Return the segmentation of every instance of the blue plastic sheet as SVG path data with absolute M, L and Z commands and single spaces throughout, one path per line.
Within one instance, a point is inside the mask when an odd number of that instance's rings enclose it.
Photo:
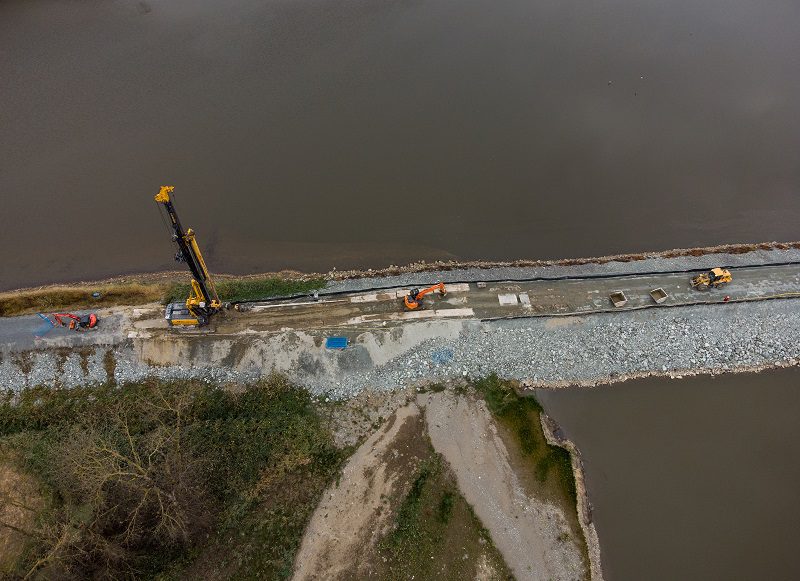
M 33 332 L 36 337 L 42 337 L 50 331 L 56 326 L 51 319 L 45 315 L 38 313 L 38 316 L 45 322 Z
M 348 346 L 348 341 L 346 337 L 341 337 L 338 336 L 334 337 L 326 337 L 325 347 L 328 349 L 344 349 Z

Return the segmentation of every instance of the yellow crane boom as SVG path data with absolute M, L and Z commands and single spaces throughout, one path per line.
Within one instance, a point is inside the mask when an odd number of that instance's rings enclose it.
M 213 282 L 198 245 L 194 231 L 190 228 L 184 231 L 175 209 L 170 194 L 174 191 L 174 186 L 162 186 L 159 192 L 155 197 L 155 201 L 166 210 L 173 233 L 173 240 L 179 249 L 175 259 L 186 263 L 192 275 L 190 295 L 184 303 L 172 303 L 167 306 L 165 317 L 171 326 L 204 326 L 208 323 L 212 315 L 219 311 L 222 306 Z

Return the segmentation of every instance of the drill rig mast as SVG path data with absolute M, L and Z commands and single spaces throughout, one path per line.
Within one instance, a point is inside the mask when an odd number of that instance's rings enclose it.
M 175 186 L 162 186 L 159 192 L 155 197 L 155 201 L 166 210 L 173 233 L 173 240 L 179 249 L 175 260 L 186 263 L 192 275 L 190 295 L 184 303 L 172 303 L 167 305 L 165 317 L 171 326 L 203 326 L 209 323 L 210 317 L 220 310 L 221 306 L 214 284 L 198 246 L 194 232 L 191 228 L 185 231 L 180 222 L 170 196 Z

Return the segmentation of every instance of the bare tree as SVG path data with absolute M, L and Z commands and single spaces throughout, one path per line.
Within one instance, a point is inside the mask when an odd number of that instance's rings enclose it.
M 157 386 L 147 397 L 118 399 L 102 417 L 89 417 L 72 430 L 62 447 L 56 471 L 63 481 L 66 504 L 81 508 L 78 523 L 73 513 L 40 535 L 47 549 L 30 570 L 29 575 L 47 566 L 59 566 L 67 570 L 74 566 L 93 571 L 103 577 L 132 577 L 131 560 L 137 549 L 154 544 L 176 547 L 187 545 L 208 527 L 209 521 L 208 503 L 204 488 L 197 480 L 198 461 L 185 446 L 185 417 L 192 400 L 188 387 L 169 391 Z

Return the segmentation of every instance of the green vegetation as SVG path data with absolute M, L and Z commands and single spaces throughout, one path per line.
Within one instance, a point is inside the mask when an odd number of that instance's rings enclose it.
M 171 276 L 167 279 L 154 282 L 144 282 L 148 277 L 142 277 L 142 282 L 115 282 L 92 285 L 58 286 L 37 289 L 0 293 L 0 317 L 44 312 L 67 312 L 85 309 L 92 309 L 160 302 L 166 303 L 185 300 L 189 296 L 190 286 L 185 276 Z M 275 276 L 241 277 L 219 276 L 215 280 L 219 296 L 223 302 L 232 302 L 265 299 L 271 297 L 306 293 L 325 286 L 325 278 L 318 277 L 306 280 L 288 279 Z M 91 297 L 94 292 L 100 293 L 98 298 Z M 176 282 L 175 277 L 186 282 Z
M 226 302 L 235 302 L 264 299 L 272 297 L 307 293 L 313 290 L 324 287 L 326 281 L 322 278 L 315 278 L 307 280 L 291 280 L 273 276 L 269 277 L 233 279 L 221 279 L 216 282 L 216 288 L 221 301 Z M 190 291 L 190 284 L 172 284 L 163 298 L 164 303 L 185 300 Z
M 569 452 L 561 447 L 548 445 L 542 431 L 539 417 L 543 410 L 534 396 L 521 397 L 510 382 L 501 380 L 494 374 L 475 382 L 475 388 L 484 398 L 490 411 L 495 415 L 501 424 L 508 429 L 518 443 L 523 456 L 533 465 L 536 479 L 543 488 L 559 489 L 574 508 L 576 497 L 576 490 Z
M 272 579 L 289 577 L 305 525 L 325 487 L 335 478 L 345 453 L 336 449 L 308 394 L 277 376 L 235 392 L 191 382 L 166 383 L 152 382 L 123 386 L 65 390 L 29 389 L 14 403 L 8 398 L 0 403 L 0 453 L 0 457 L 18 457 L 19 466 L 39 480 L 46 506 L 33 530 L 23 531 L 28 540 L 26 550 L 16 559 L 17 575 L 32 573 L 47 578 L 177 578 Z
M 495 572 L 503 578 L 511 578 L 510 573 L 493 545 L 489 534 L 458 490 L 455 477 L 440 455 L 432 452 L 419 466 L 414 476 L 408 493 L 400 500 L 398 508 L 394 512 L 394 526 L 387 536 L 379 542 L 378 577 L 393 579 L 464 579 L 476 577 L 475 567 L 478 555 L 486 553 Z
M 160 300 L 164 292 L 164 285 L 131 283 L 126 284 L 102 285 L 88 288 L 70 287 L 52 287 L 36 290 L 0 293 L 0 316 L 9 316 L 40 312 L 70 311 L 83 309 L 142 304 Z M 94 291 L 100 292 L 100 297 L 96 299 L 91 296 Z

